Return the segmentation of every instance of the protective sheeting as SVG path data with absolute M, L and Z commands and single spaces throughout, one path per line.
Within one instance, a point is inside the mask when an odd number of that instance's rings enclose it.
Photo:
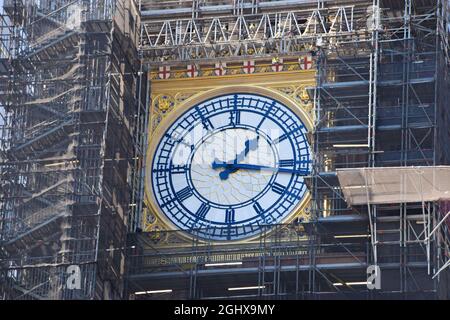
M 431 166 L 427 167 L 390 167 L 368 168 L 338 169 L 337 174 L 345 199 L 349 206 L 371 204 L 406 203 L 428 201 L 437 201 L 441 199 L 450 199 L 450 166 L 440 166 L 434 167 Z

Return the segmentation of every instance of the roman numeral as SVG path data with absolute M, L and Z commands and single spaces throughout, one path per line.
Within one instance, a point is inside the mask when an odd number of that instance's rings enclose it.
M 240 124 L 240 111 L 231 111 L 230 114 L 230 124 L 234 126 Z
M 213 130 L 214 128 L 214 127 L 209 119 L 206 119 L 202 120 L 202 123 L 205 130 Z
M 279 163 L 279 167 L 294 167 L 295 163 L 296 164 L 304 165 L 307 164 L 311 162 L 310 160 L 304 159 L 297 161 L 295 161 L 291 159 L 287 160 L 280 160 Z
M 267 115 L 268 116 L 275 105 L 276 102 L 274 100 L 271 105 L 269 107 L 259 124 L 258 123 L 257 129 L 261 129 L 260 128 L 265 120 L 266 120 Z
M 174 143 L 179 143 L 186 146 L 187 147 L 191 147 L 191 145 L 183 140 L 183 138 L 178 139 L 176 136 L 172 136 L 171 134 L 167 133 L 165 135 L 168 139 L 169 140 L 173 142 Z M 173 145 L 175 144 L 170 144 Z
M 200 118 L 204 128 L 206 130 L 214 129 L 214 127 L 209 119 L 204 117 L 204 116 L 201 111 L 197 106 L 196 108 L 197 114 L 198 114 Z
M 287 139 L 289 135 L 289 133 L 285 133 L 287 134 L 284 134 L 278 138 L 273 142 L 275 144 L 279 143 Z
M 185 173 L 187 169 L 186 165 L 182 166 L 176 166 L 172 165 L 170 169 L 170 172 L 173 174 L 183 174 Z
M 176 196 L 180 202 L 182 202 L 188 198 L 193 195 L 192 189 L 188 186 L 181 190 L 176 193 Z
M 283 194 L 283 193 L 285 190 L 285 186 L 284 186 L 280 184 L 275 182 L 272 186 L 272 191 L 273 191 L 278 194 Z
M 196 215 L 198 218 L 203 219 L 204 219 L 206 215 L 210 209 L 210 206 L 208 204 L 202 203 L 202 204 L 198 210 L 197 209 Z
M 225 219 L 225 223 L 234 223 L 235 221 L 235 210 L 233 209 L 228 209 L 226 210 Z
M 234 95 L 233 104 L 233 109 L 230 113 L 230 124 L 234 126 L 240 123 L 240 112 L 238 109 L 238 95 Z M 228 102 L 229 104 L 229 99 Z
M 295 163 L 293 159 L 289 159 L 291 160 L 280 160 L 279 163 L 279 167 L 293 167 Z
M 298 126 L 300 127 L 297 127 L 293 130 L 290 132 L 284 134 L 278 138 L 279 139 L 274 140 L 274 144 L 279 143 L 287 139 L 290 135 L 294 135 L 294 133 L 295 133 L 303 128 L 304 127 Z
M 263 208 L 261 206 L 258 202 L 255 202 L 253 205 L 253 209 L 255 210 L 258 215 L 262 215 L 264 212 Z

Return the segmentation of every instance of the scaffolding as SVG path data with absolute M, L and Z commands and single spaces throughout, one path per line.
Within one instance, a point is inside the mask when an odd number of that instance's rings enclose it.
M 177 238 L 182 231 L 163 231 L 132 234 L 129 239 L 128 262 L 128 288 L 131 299 L 372 299 L 406 298 L 413 299 L 448 299 L 448 276 L 443 271 L 439 283 L 432 280 L 434 274 L 427 275 L 427 240 L 424 232 L 423 215 L 410 214 L 405 219 L 405 242 L 409 247 L 402 256 L 400 246 L 401 242 L 392 231 L 400 232 L 399 220 L 394 217 L 380 217 L 377 222 L 390 232 L 380 233 L 379 265 L 382 269 L 382 291 L 371 291 L 366 286 L 367 276 L 366 269 L 372 262 L 373 249 L 370 243 L 371 233 L 367 216 L 355 215 L 335 216 L 331 218 L 320 218 L 309 223 L 296 223 L 264 227 L 260 240 L 245 244 L 221 245 L 194 236 L 191 244 L 178 244 L 176 248 L 163 243 L 166 238 Z M 435 252 L 440 254 L 439 259 L 448 259 L 449 238 L 448 221 L 439 232 L 440 247 Z M 398 269 L 404 257 L 408 280 L 398 277 Z M 430 213 L 431 221 L 444 218 L 443 209 Z M 430 265 L 437 267 L 439 261 L 433 260 Z
M 449 2 L 444 0 L 421 0 L 289 1 L 224 1 L 215 0 L 183 1 L 148 1 L 142 3 L 141 48 L 144 66 L 179 65 L 217 61 L 241 61 L 249 58 L 296 57 L 308 50 L 314 58 L 317 71 L 316 87 L 307 91 L 314 104 L 315 121 L 312 133 L 313 171 L 307 181 L 312 197 L 311 220 L 264 228 L 259 241 L 231 245 L 214 243 L 194 236 L 191 245 L 169 244 L 179 231 L 163 231 L 133 234 L 129 238 L 127 283 L 129 296 L 135 299 L 207 298 L 297 298 L 310 299 L 333 298 L 421 298 L 449 298 L 449 236 L 448 201 L 395 202 L 387 204 L 366 203 L 351 206 L 346 202 L 336 172 L 341 169 L 358 168 L 429 166 L 449 165 L 450 149 L 448 145 L 450 113 L 445 106 L 450 91 L 449 70 Z M 366 268 L 371 265 L 380 266 L 382 274 L 382 290 L 370 290 L 366 287 L 367 277 Z M 230 290 L 234 287 L 252 287 L 248 291 Z M 164 293 L 147 293 L 160 289 L 172 289 Z
M 447 15 L 442 12 L 449 4 L 441 1 L 410 1 L 374 1 L 370 19 L 370 37 L 363 44 L 357 43 L 357 54 L 348 55 L 349 46 L 319 50 L 318 69 L 318 85 L 316 91 L 316 116 L 314 153 L 317 158 L 314 175 L 311 182 L 316 215 L 332 215 L 355 212 L 368 216 L 371 234 L 371 248 L 370 263 L 376 265 L 392 262 L 381 257 L 391 255 L 398 269 L 388 271 L 400 279 L 400 287 L 395 289 L 407 298 L 409 292 L 415 290 L 415 280 L 430 274 L 430 254 L 423 241 L 424 232 L 412 231 L 418 239 L 411 239 L 410 216 L 425 214 L 428 218 L 424 220 L 425 227 L 433 228 L 439 219 L 436 212 L 438 206 L 436 202 L 421 203 L 419 196 L 416 203 L 366 204 L 349 207 L 342 195 L 335 171 L 343 168 L 413 166 L 435 166 L 449 163 L 448 146 L 443 135 L 448 135 L 448 120 L 449 114 L 444 102 L 449 91 L 448 72 L 447 48 L 443 47 L 449 34 L 440 25 Z M 432 257 L 439 256 L 440 244 L 435 242 Z M 409 256 L 411 252 L 421 253 L 421 258 Z M 436 268 L 442 263 L 435 260 L 432 264 Z M 424 265 L 419 267 L 421 259 Z
M 294 55 L 307 51 L 318 42 L 335 41 L 347 39 L 356 30 L 361 30 L 366 20 L 362 19 L 367 9 L 357 3 L 361 1 L 338 1 L 325 9 L 323 1 L 278 1 L 240 0 L 232 1 L 210 0 L 194 0 L 190 1 L 144 1 L 142 5 L 143 26 L 141 41 L 141 48 L 145 62 L 155 62 L 174 65 L 191 61 L 238 61 L 252 57 L 265 57 L 275 54 L 279 56 Z
M 146 125 L 146 77 L 142 72 L 137 49 L 139 17 L 138 8 L 134 2 L 109 0 L 96 1 L 76 0 L 47 1 L 5 0 L 1 14 L 0 95 L 1 123 L 0 169 L 1 179 L 0 228 L 0 297 L 6 299 L 120 299 L 123 292 L 124 245 L 128 228 L 136 228 L 142 195 L 142 179 L 140 169 L 144 153 Z

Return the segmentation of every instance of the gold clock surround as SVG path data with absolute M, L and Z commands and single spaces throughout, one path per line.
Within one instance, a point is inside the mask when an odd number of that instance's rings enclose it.
M 276 100 L 285 105 L 298 115 L 305 125 L 308 131 L 312 130 L 313 124 L 312 106 L 306 95 L 306 88 L 315 86 L 315 71 L 310 71 L 281 72 L 262 74 L 224 76 L 218 77 L 207 77 L 192 79 L 182 79 L 152 80 L 151 86 L 152 90 L 151 95 L 149 130 L 149 143 L 146 155 L 146 170 L 151 167 L 153 156 L 160 140 L 171 124 L 188 109 L 205 100 L 218 96 L 237 92 L 259 94 Z M 143 221 L 144 231 L 152 231 L 157 234 L 165 231 L 177 229 L 165 216 L 160 209 L 153 195 L 152 185 L 147 175 L 145 182 L 145 193 L 146 209 L 143 215 Z M 301 216 L 308 218 L 310 202 L 310 195 L 308 191 L 303 199 L 288 217 L 280 223 L 288 223 Z M 180 244 L 192 242 L 192 237 L 186 232 L 176 232 L 176 243 Z M 243 240 L 227 241 L 219 241 L 218 243 L 232 244 L 234 242 L 249 242 L 259 239 L 258 235 Z M 158 238 L 158 243 L 170 245 L 171 240 Z M 175 234 L 167 231 L 166 235 Z

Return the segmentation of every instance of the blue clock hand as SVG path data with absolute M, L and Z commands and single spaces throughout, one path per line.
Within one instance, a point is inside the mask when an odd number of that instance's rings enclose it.
M 258 145 L 259 136 L 252 140 L 246 140 L 244 149 L 241 153 L 237 154 L 234 160 L 230 162 L 226 163 L 228 165 L 220 167 L 226 169 L 219 173 L 219 178 L 220 176 L 221 180 L 226 180 L 229 176 L 229 174 L 233 173 L 239 170 L 239 168 L 234 168 L 230 166 L 233 164 L 237 164 L 245 158 L 249 152 L 257 149 Z M 216 158 L 212 165 L 213 169 L 219 168 L 214 166 L 214 164 L 218 162 Z
M 259 171 L 263 170 L 268 171 L 286 173 L 291 173 L 301 175 L 305 175 L 309 174 L 309 170 L 298 170 L 285 168 L 281 168 L 265 166 L 260 165 L 244 164 L 240 163 L 238 164 L 234 164 L 222 163 L 215 161 L 212 166 L 214 169 L 221 168 L 228 168 L 225 170 L 234 170 L 239 169 L 254 170 Z

